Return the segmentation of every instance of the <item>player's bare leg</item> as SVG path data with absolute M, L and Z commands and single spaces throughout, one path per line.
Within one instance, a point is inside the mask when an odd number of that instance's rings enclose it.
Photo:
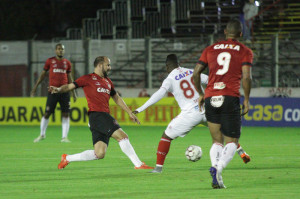
M 137 154 L 136 154 L 134 149 L 131 144 L 127 135 L 120 127 L 119 129 L 115 131 L 112 135 L 113 138 L 119 142 L 119 145 L 122 151 L 124 152 L 134 165 L 135 167 L 133 168 L 138 169 L 153 169 L 153 167 L 148 166 L 138 158 Z
M 242 159 L 245 164 L 248 164 L 246 163 L 250 162 L 251 158 L 250 157 L 243 149 L 240 145 L 241 144 L 238 144 L 237 151 L 237 152 Z
M 75 154 L 71 155 L 63 154 L 61 157 L 61 161 L 58 166 L 58 169 L 62 169 L 66 167 L 70 162 L 79 161 L 88 161 L 92 160 L 103 159 L 105 156 L 106 151 L 107 147 L 107 144 L 101 141 L 98 141 L 94 146 L 94 150 L 86 150 L 80 153 Z
M 157 157 L 156 166 L 154 169 L 155 170 L 150 171 L 150 173 L 161 173 L 162 171 L 165 159 L 169 151 L 172 139 L 169 137 L 164 133 L 163 134 L 160 141 L 158 145 L 157 153 Z

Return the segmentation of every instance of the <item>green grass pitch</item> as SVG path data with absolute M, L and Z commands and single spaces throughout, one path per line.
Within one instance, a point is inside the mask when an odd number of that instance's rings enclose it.
M 300 158 L 298 154 L 300 150 L 300 128 L 278 128 L 244 127 L 240 141 L 241 145 L 252 158 L 250 163 L 244 164 L 237 154 L 223 172 L 223 179 L 227 189 L 217 190 L 211 189 L 211 178 L 208 171 L 210 167 L 209 151 L 211 144 L 211 140 L 208 129 L 204 127 L 198 127 L 192 130 L 186 137 L 177 139 L 172 142 L 170 151 L 165 162 L 163 173 L 159 174 L 148 173 L 149 170 L 135 170 L 131 162 L 121 151 L 116 141 L 111 139 L 106 156 L 103 160 L 83 162 L 72 162 L 63 170 L 56 169 L 62 153 L 74 154 L 92 148 L 91 134 L 88 127 L 79 127 L 71 126 L 69 136 L 71 143 L 60 143 L 61 133 L 61 126 L 49 126 L 47 130 L 47 138 L 39 143 L 33 143 L 33 139 L 39 135 L 39 126 L 0 126 L 0 198 L 6 199 L 15 198 L 46 199 L 51 198 L 55 199 L 116 198 L 147 198 L 160 199 L 176 198 L 180 199 L 203 198 L 273 198 L 300 198 Z M 124 126 L 122 127 L 129 136 L 132 144 L 141 160 L 154 167 L 156 160 L 156 149 L 162 133 L 166 127 Z M 189 162 L 184 155 L 185 149 L 192 144 L 202 146 L 203 154 L 202 159 L 197 162 Z

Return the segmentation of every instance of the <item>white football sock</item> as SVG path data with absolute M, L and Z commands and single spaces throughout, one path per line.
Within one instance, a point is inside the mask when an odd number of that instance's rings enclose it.
M 49 118 L 47 119 L 43 116 L 41 120 L 40 127 L 40 134 L 41 136 L 45 136 L 47 127 L 49 122 Z
M 222 172 L 222 171 L 228 164 L 233 158 L 235 153 L 237 149 L 237 145 L 235 143 L 231 142 L 229 143 L 227 143 L 223 149 L 222 152 L 220 159 L 218 163 L 217 169 L 221 172 Z
M 237 153 L 241 156 L 244 152 L 245 154 L 245 152 L 241 146 L 238 148 L 237 149 Z
M 66 158 L 66 160 L 70 162 L 75 161 L 83 161 L 96 160 L 98 159 L 96 155 L 95 154 L 94 150 L 85 150 L 87 151 L 83 151 L 83 152 L 71 155 L 67 155 Z
M 217 167 L 218 162 L 221 156 L 222 151 L 223 149 L 223 145 L 219 143 L 214 143 L 211 148 L 210 150 L 210 154 L 211 164 L 213 167 Z
M 125 153 L 135 166 L 135 167 L 139 167 L 143 164 L 140 160 L 135 152 L 134 148 L 132 146 L 129 141 L 130 140 L 126 138 L 121 140 L 120 139 L 119 143 L 121 150 Z
M 68 117 L 62 117 L 62 138 L 66 138 L 68 135 L 69 130 L 70 126 L 70 118 Z

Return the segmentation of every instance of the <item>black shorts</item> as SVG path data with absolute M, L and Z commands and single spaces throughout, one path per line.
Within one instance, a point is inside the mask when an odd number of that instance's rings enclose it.
M 59 93 L 51 94 L 49 91 L 48 94 L 46 105 L 46 109 L 45 111 L 49 113 L 54 113 L 54 111 L 56 107 L 57 103 L 59 103 L 61 108 L 61 111 L 64 113 L 69 113 L 70 111 L 70 96 L 69 92 L 65 93 Z
M 234 138 L 239 138 L 241 133 L 241 115 L 240 102 L 239 97 L 228 96 L 224 96 L 224 100 L 223 104 L 219 107 L 216 107 L 211 104 L 211 97 L 206 98 L 205 101 L 205 114 L 208 122 L 216 123 L 217 124 L 221 124 L 221 132 L 226 136 Z
M 95 145 L 98 141 L 102 141 L 108 145 L 110 137 L 117 129 L 121 128 L 115 119 L 109 113 L 103 112 L 89 112 L 89 122 L 91 133 L 92 131 L 93 145 Z

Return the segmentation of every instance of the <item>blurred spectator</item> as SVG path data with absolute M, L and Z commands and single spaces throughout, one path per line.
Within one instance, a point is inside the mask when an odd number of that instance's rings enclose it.
M 243 31 L 242 32 L 244 36 L 245 25 L 244 14 L 244 13 L 243 9 L 245 4 L 247 0 L 240 0 L 240 16 L 239 17 L 241 22 L 243 26 Z
M 245 25 L 243 33 L 244 31 L 244 33 L 243 37 L 246 43 L 251 43 L 251 31 L 253 20 L 254 20 L 253 17 L 258 14 L 258 8 L 255 4 L 255 1 L 253 0 L 249 0 L 249 2 L 245 4 L 243 9 L 244 15 Z
M 150 94 L 148 94 L 146 89 L 144 87 L 140 92 L 138 96 L 139 97 L 150 97 Z

